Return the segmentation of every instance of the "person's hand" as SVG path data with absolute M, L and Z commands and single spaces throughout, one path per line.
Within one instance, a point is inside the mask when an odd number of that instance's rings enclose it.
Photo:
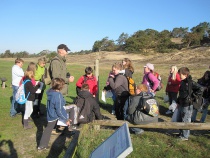
M 114 78 L 116 77 L 112 74 L 111 74 L 108 76 Z
M 171 85 L 171 82 L 168 82 L 168 85 Z
M 154 93 L 154 90 L 152 89 L 149 91 Z
M 70 126 L 71 119 L 70 121 L 70 119 L 66 122 L 67 126 Z
M 74 82 L 74 76 L 70 76 L 69 81 L 70 82 Z

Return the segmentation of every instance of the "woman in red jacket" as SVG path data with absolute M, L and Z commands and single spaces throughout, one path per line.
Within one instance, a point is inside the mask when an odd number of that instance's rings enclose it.
M 177 99 L 177 96 L 179 89 L 181 81 L 180 74 L 179 76 L 178 70 L 176 66 L 172 66 L 170 70 L 170 74 L 169 75 L 167 84 L 166 89 L 166 93 L 169 97 L 169 103 L 171 106 L 173 99 L 176 103 Z M 166 112 L 166 114 L 170 114 L 171 112 L 170 110 Z

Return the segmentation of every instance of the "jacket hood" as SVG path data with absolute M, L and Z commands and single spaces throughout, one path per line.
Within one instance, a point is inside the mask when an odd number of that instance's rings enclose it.
M 47 100 L 51 100 L 52 97 L 54 97 L 54 95 L 58 95 L 58 92 L 52 89 L 50 89 L 46 92 L 47 96 Z
M 88 91 L 80 91 L 78 94 L 79 97 L 84 98 L 93 97 L 92 94 Z

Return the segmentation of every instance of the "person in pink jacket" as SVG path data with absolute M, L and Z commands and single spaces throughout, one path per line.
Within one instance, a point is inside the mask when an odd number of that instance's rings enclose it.
M 154 69 L 154 65 L 150 63 L 147 63 L 144 67 L 144 74 L 142 82 L 142 84 L 144 84 L 148 86 L 148 93 L 150 93 L 154 96 L 155 96 L 155 92 L 159 84 L 159 81 L 153 74 Z

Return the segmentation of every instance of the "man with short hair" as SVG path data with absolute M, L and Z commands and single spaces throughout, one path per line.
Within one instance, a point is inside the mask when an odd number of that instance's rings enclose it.
M 58 78 L 63 78 L 65 80 L 65 84 L 62 90 L 61 89 L 61 93 L 64 95 L 67 95 L 68 93 L 68 86 L 69 82 L 73 82 L 74 80 L 74 76 L 68 76 L 67 73 L 66 60 L 66 56 L 69 50 L 70 52 L 70 49 L 64 44 L 60 44 L 57 48 L 57 53 L 58 53 L 51 61 L 50 67 L 50 71 L 51 79 Z
M 24 62 L 21 58 L 17 58 L 15 61 L 15 65 L 12 68 L 12 83 L 13 93 L 12 102 L 10 110 L 10 115 L 11 117 L 15 117 L 15 116 L 17 113 L 17 105 L 18 105 L 15 99 L 16 94 L 18 90 L 20 83 L 21 80 L 24 75 L 24 72 L 22 68 Z

